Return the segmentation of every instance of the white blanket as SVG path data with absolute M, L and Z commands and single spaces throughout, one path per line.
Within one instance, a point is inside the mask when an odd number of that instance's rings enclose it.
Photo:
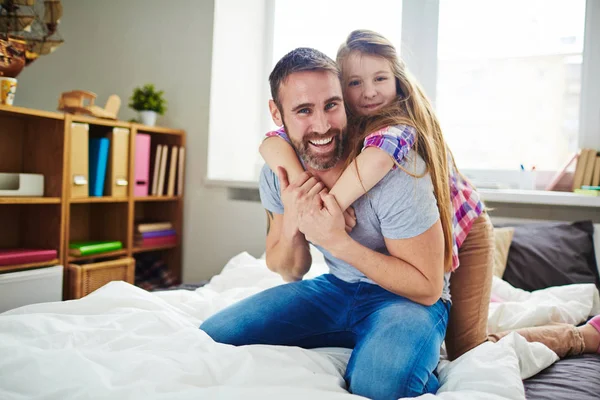
M 198 326 L 206 317 L 236 301 L 283 282 L 279 276 L 269 271 L 262 261 L 243 253 L 231 259 L 221 274 L 212 279 L 211 283 L 195 292 L 181 291 L 150 293 L 123 282 L 112 282 L 81 300 L 25 306 L 0 315 L 0 399 L 220 399 L 342 399 L 361 398 L 346 393 L 343 376 L 350 350 L 337 348 L 310 350 L 280 346 L 252 346 L 234 347 L 213 342 Z M 438 370 L 442 386 L 436 396 L 426 394 L 422 399 L 525 399 L 522 379 L 533 375 L 557 360 L 557 356 L 544 345 L 527 343 L 521 336 L 513 333 L 496 344 L 485 343 L 453 362 L 441 360 Z M 531 294 L 512 288 L 499 280 L 494 282 L 494 293 L 508 302 L 491 305 L 490 328 L 494 330 L 553 321 L 582 322 L 586 317 L 600 312 L 598 293 L 592 284 L 549 289 Z M 325 265 L 316 265 L 309 276 L 325 272 Z

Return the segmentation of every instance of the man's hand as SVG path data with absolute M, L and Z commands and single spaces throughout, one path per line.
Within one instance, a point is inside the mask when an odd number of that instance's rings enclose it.
M 310 206 L 304 209 L 300 216 L 299 230 L 304 234 L 307 240 L 330 251 L 331 247 L 350 237 L 346 231 L 346 223 L 342 212 L 333 195 L 326 193 L 322 193 L 311 201 Z
M 284 208 L 284 212 L 282 234 L 291 239 L 301 233 L 299 230 L 299 219 L 300 215 L 311 203 L 315 197 L 319 199 L 319 193 L 324 189 L 324 185 L 309 173 L 305 172 L 298 176 L 291 184 L 288 180 L 287 173 L 284 168 L 278 166 L 277 173 L 281 188 L 281 198 Z

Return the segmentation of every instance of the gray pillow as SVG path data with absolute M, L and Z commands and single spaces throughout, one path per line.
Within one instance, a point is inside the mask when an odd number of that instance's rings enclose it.
M 507 266 L 502 279 L 516 287 L 529 291 L 576 283 L 595 283 L 600 290 L 600 278 L 597 271 L 593 239 L 594 226 L 590 220 L 572 223 L 535 223 L 516 225 L 508 256 Z

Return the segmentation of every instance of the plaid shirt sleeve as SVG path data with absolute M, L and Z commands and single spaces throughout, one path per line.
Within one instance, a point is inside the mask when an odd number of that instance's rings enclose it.
M 265 136 L 265 139 L 271 137 L 280 137 L 283 139 L 287 141 L 285 142 L 291 143 L 289 138 L 283 126 L 278 129 L 274 131 L 267 132 Z
M 363 146 L 363 150 L 368 147 L 376 147 L 382 149 L 392 157 L 397 163 L 401 163 L 414 144 L 416 131 L 414 127 L 405 125 L 399 125 L 397 126 L 385 127 L 367 136 L 364 141 Z M 397 167 L 394 164 L 394 169 Z

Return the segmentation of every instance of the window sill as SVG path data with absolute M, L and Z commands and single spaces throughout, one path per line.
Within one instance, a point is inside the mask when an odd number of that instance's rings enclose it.
M 572 207 L 596 207 L 600 208 L 600 197 L 591 197 L 568 192 L 561 192 L 537 190 L 496 189 L 477 189 L 484 201 L 498 203 L 526 204 L 543 205 L 563 206 Z

